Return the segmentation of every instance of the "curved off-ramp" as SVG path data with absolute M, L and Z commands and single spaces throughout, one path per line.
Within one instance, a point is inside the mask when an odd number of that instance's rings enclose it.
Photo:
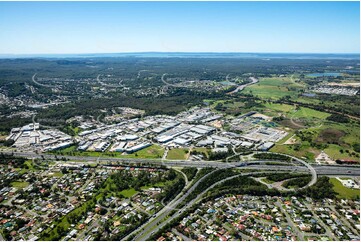
M 317 173 L 314 167 L 313 167 L 307 162 L 303 160 L 293 156 L 281 153 L 269 152 L 256 152 L 255 154 L 259 153 L 259 154 L 263 153 L 274 154 L 282 155 L 290 158 L 300 163 L 305 166 L 310 172 L 312 177 L 311 181 L 303 188 L 308 187 L 309 187 L 313 185 L 317 182 Z

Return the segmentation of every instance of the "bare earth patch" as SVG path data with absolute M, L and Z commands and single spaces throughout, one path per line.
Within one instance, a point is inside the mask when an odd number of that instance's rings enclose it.
M 321 131 L 315 141 L 317 143 L 326 143 L 337 144 L 341 144 L 340 138 L 341 139 L 345 134 L 344 132 L 336 129 L 330 128 L 328 128 Z
M 331 164 L 335 164 L 335 161 L 330 158 L 323 150 L 315 159 L 316 163 L 320 164 L 322 163 Z
M 284 145 L 292 145 L 297 143 L 297 138 L 296 140 L 295 135 L 292 135 L 288 140 L 284 142 Z
M 282 126 L 288 127 L 292 129 L 301 129 L 305 127 L 303 122 L 299 120 L 295 121 L 297 120 L 294 120 L 286 119 L 279 122 Z

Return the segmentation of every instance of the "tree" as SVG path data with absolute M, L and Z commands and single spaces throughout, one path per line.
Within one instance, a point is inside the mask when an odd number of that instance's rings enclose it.
M 9 147 L 13 145 L 15 142 L 13 139 L 9 139 L 7 140 L 3 143 L 5 147 L 6 146 Z

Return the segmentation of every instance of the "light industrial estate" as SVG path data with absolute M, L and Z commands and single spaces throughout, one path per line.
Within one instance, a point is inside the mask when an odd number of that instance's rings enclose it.
M 149 146 L 153 144 L 157 144 L 168 149 L 177 148 L 189 148 L 190 146 L 211 148 L 221 151 L 225 149 L 216 149 L 217 148 L 230 146 L 237 147 L 244 147 L 248 148 L 253 147 L 260 150 L 266 151 L 272 147 L 274 143 L 287 136 L 288 132 L 282 129 L 270 128 L 274 123 L 268 121 L 272 118 L 254 112 L 250 112 L 236 119 L 229 119 L 225 120 L 222 115 L 218 115 L 207 108 L 192 108 L 173 117 L 164 115 L 154 116 L 149 116 L 142 119 L 136 118 L 109 125 L 103 125 L 96 122 L 85 122 L 80 124 L 80 127 L 97 127 L 94 129 L 87 129 L 81 132 L 74 138 L 57 130 L 39 130 L 39 123 L 30 124 L 20 128 L 12 128 L 10 136 L 6 139 L 11 139 L 16 142 L 12 146 L 24 150 L 41 151 L 50 151 L 62 149 L 77 143 L 79 151 L 93 151 L 104 152 L 108 150 L 116 152 L 133 153 Z M 225 125 L 230 125 L 230 131 L 226 131 L 221 128 Z M 241 130 L 245 134 L 239 134 Z

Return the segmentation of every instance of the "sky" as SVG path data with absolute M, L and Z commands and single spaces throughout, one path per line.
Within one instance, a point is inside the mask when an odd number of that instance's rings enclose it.
M 279 53 L 360 53 L 360 2 L 354 2 L 0 2 L 0 54 L 58 54 L 144 52 L 158 51 L 163 52 L 256 52 Z

